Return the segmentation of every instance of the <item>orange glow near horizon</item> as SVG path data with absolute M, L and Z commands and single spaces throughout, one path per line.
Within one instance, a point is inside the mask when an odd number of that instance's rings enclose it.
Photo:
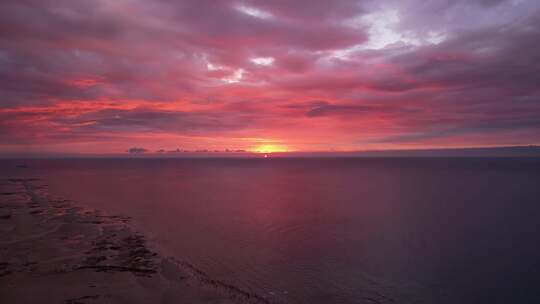
M 291 152 L 291 151 L 287 146 L 274 144 L 263 144 L 265 145 L 261 145 L 249 150 L 251 152 L 258 153 L 262 153 L 266 154 L 282 152 Z

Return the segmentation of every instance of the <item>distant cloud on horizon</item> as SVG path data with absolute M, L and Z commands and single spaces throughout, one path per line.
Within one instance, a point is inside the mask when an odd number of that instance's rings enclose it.
M 148 152 L 148 150 L 144 148 L 134 147 L 131 148 L 126 151 L 131 154 L 142 154 Z

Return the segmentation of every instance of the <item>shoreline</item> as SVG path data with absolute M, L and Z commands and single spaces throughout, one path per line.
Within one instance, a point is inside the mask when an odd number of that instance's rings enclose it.
M 76 202 L 51 196 L 46 185 L 42 180 L 31 178 L 0 179 L 0 302 L 39 303 L 209 303 L 245 303 L 262 304 L 283 303 L 212 278 L 193 264 L 171 257 L 166 257 L 156 244 L 149 244 L 145 235 L 135 230 L 129 217 L 106 214 L 100 211 L 81 207 Z

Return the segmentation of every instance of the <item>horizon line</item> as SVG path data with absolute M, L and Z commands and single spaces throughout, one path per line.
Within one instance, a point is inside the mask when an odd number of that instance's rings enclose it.
M 110 153 L 97 153 L 43 152 L 18 152 L 4 153 L 0 152 L 0 159 L 51 158 L 105 158 L 109 157 L 114 158 L 199 158 L 203 157 L 212 158 L 243 157 L 250 158 L 263 156 L 265 155 L 275 157 L 315 157 L 319 156 L 342 157 L 375 157 L 380 156 L 384 157 L 391 156 L 396 157 L 419 156 L 428 157 L 432 156 L 436 157 L 443 156 L 476 156 L 472 155 L 467 155 L 467 153 L 481 152 L 489 154 L 483 155 L 477 155 L 480 157 L 504 156 L 525 156 L 540 157 L 540 145 L 536 144 L 528 145 L 516 145 L 494 146 L 435 148 L 378 149 L 366 150 L 334 151 L 285 151 L 265 152 L 242 150 L 209 150 L 203 149 L 197 150 L 147 151 L 129 152 L 131 148 L 124 152 Z M 459 154 L 451 155 L 452 152 Z M 451 153 L 446 155 L 443 153 Z M 460 155 L 459 152 L 464 153 Z

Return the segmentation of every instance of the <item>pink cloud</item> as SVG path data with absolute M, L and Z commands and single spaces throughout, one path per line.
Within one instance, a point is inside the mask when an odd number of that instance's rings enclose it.
M 296 150 L 342 150 L 413 146 L 445 146 L 528 144 L 540 142 L 540 117 L 539 62 L 540 38 L 539 5 L 527 1 L 515 7 L 507 1 L 448 4 L 445 0 L 413 10 L 416 1 L 271 1 L 77 1 L 24 0 L 1 2 L 0 8 L 0 152 L 27 148 L 74 151 L 91 143 L 94 152 L 124 151 L 132 146 L 144 146 L 152 150 L 184 147 L 191 149 L 210 147 L 248 149 L 263 143 L 281 144 Z M 391 44 L 377 49 L 369 48 L 373 24 L 357 21 L 381 10 L 399 10 L 400 20 L 385 24 Z M 423 37 L 435 29 L 443 39 L 433 44 Z M 435 12 L 444 15 L 444 20 L 433 19 Z M 465 7 L 476 15 L 458 13 Z M 503 15 L 495 14 L 500 8 L 508 12 Z

